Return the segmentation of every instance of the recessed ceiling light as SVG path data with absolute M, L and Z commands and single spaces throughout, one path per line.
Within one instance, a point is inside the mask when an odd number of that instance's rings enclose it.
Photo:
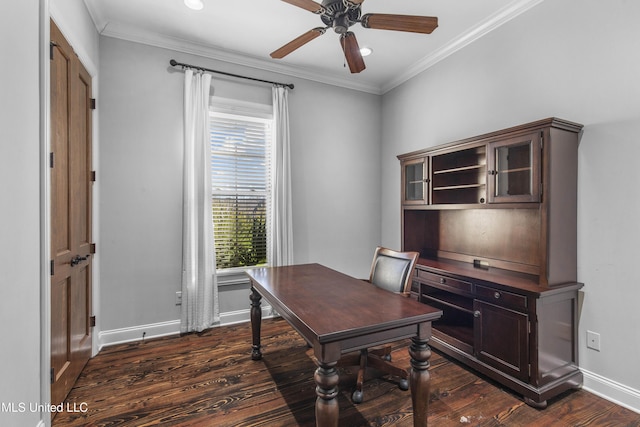
M 202 10 L 204 6 L 203 0 L 184 0 L 184 4 L 191 9 L 196 10 Z
M 372 54 L 372 49 L 367 47 L 364 47 L 360 49 L 360 52 L 363 57 L 368 56 Z

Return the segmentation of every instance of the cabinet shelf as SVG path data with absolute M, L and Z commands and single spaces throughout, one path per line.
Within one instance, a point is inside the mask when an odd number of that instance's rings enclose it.
M 455 205 L 459 206 L 465 204 L 483 204 L 486 200 L 486 186 L 482 184 L 463 184 L 461 185 L 454 185 L 446 187 L 437 187 L 439 191 L 432 191 L 432 203 L 435 205 L 443 204 L 444 205 Z
M 428 299 L 431 301 L 443 304 L 449 307 L 471 314 L 473 313 L 473 302 L 472 298 L 466 297 L 428 285 L 423 284 L 421 287 L 421 294 L 423 299 Z
M 487 166 L 484 164 L 477 164 L 479 165 L 474 165 L 463 167 L 453 168 L 449 169 L 435 170 L 433 172 L 434 175 L 464 172 L 468 171 L 479 170 L 484 168 Z
M 484 145 L 433 156 L 432 165 L 432 173 L 431 204 L 452 204 L 457 205 L 466 203 L 481 204 L 486 201 L 487 162 L 486 147 Z
M 441 298 L 437 298 L 432 296 L 423 294 L 422 297 L 425 303 L 435 305 L 440 304 L 448 307 L 466 313 L 471 314 L 474 312 L 471 310 L 463 307 L 455 303 L 447 301 Z
M 506 169 L 497 171 L 497 173 L 503 174 L 504 173 L 511 173 L 524 172 L 528 172 L 532 170 L 532 168 L 530 167 L 521 167 L 523 168 L 518 168 Z
M 462 325 L 454 325 L 440 324 L 436 326 L 434 324 L 434 336 L 456 347 L 460 347 L 466 351 L 471 352 L 473 347 L 473 329 L 474 328 Z
M 486 184 L 482 183 L 477 184 L 455 185 L 448 186 L 434 187 L 432 189 L 433 191 L 454 190 L 460 189 L 477 188 L 481 188 L 486 187 Z

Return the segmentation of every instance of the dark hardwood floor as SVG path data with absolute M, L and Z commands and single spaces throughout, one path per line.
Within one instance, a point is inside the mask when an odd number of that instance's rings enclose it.
M 90 360 L 67 399 L 66 406 L 78 412 L 61 412 L 54 417 L 53 427 L 82 426 L 314 426 L 315 385 L 312 376 L 315 367 L 305 342 L 283 319 L 262 321 L 263 361 L 252 361 L 250 357 L 251 332 L 249 323 L 212 329 L 204 333 L 157 339 L 108 347 Z M 429 413 L 429 425 L 437 426 L 640 426 L 640 415 L 582 390 L 572 391 L 550 401 L 546 410 L 536 410 L 526 405 L 519 397 L 439 354 L 434 352 L 431 361 L 431 387 Z M 413 426 L 410 393 L 399 390 L 394 382 L 382 379 L 366 382 L 363 404 L 354 405 L 350 402 L 351 386 L 344 383 L 339 397 L 341 426 Z M 394 351 L 394 360 L 410 363 L 405 342 Z

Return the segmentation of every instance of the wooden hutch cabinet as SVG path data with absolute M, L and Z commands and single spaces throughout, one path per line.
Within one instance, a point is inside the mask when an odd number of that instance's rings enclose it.
M 421 302 L 443 309 L 443 318 L 433 323 L 432 346 L 522 395 L 529 405 L 544 409 L 547 399 L 582 384 L 582 374 L 578 368 L 577 339 L 578 291 L 584 285 L 577 282 L 577 154 L 581 125 L 556 118 L 551 118 L 399 156 L 402 168 L 402 250 L 420 252 L 420 257 L 414 272 L 412 292 Z

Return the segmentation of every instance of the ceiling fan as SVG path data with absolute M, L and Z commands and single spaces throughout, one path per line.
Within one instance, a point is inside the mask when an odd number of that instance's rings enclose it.
M 362 14 L 361 7 L 364 0 L 322 0 L 321 4 L 311 0 L 281 0 L 288 3 L 319 15 L 322 21 L 327 26 L 314 28 L 305 33 L 271 53 L 270 56 L 275 59 L 280 59 L 314 39 L 325 33 L 326 29 L 333 28 L 336 33 L 340 34 L 340 42 L 351 73 L 358 73 L 366 69 L 355 34 L 348 29 L 358 22 L 365 28 L 411 32 L 429 34 L 439 25 L 437 17 L 385 14 Z

